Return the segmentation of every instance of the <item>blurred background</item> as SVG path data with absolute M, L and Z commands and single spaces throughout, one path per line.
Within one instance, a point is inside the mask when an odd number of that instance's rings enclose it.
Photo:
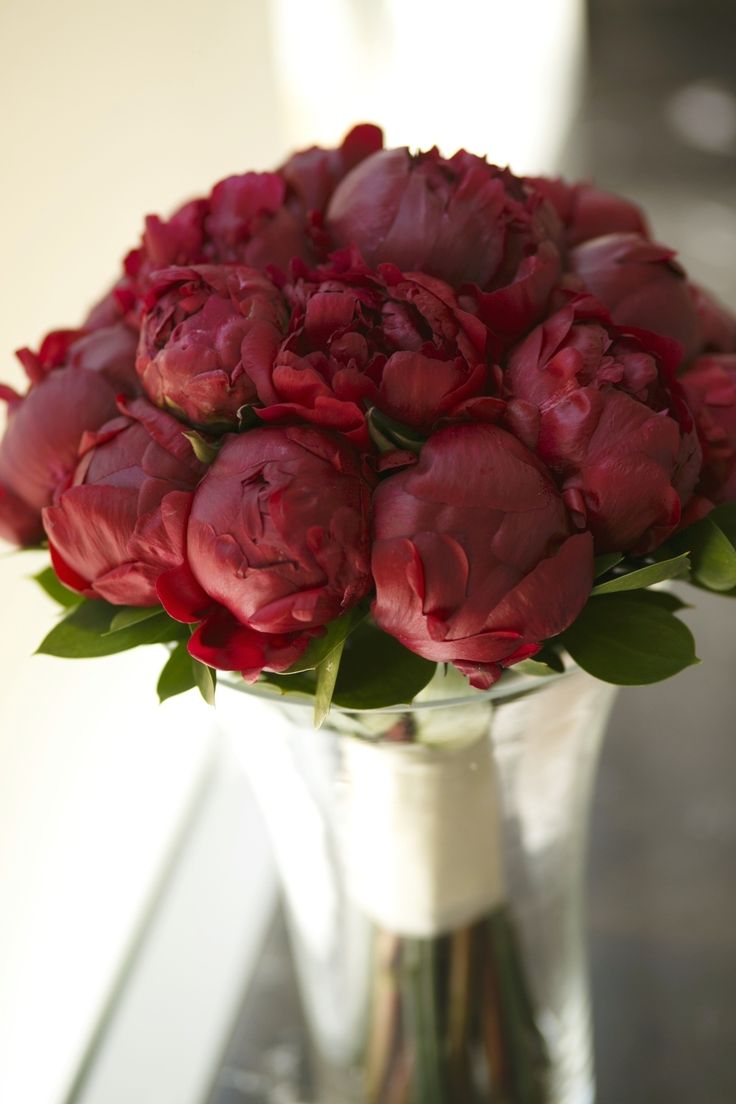
M 22 383 L 11 351 L 57 326 L 74 325 L 114 276 L 118 260 L 136 241 L 145 211 L 164 212 L 231 172 L 271 167 L 300 145 L 335 144 L 356 120 L 383 124 L 389 144 L 470 148 L 517 170 L 591 177 L 645 205 L 659 239 L 676 248 L 692 276 L 736 304 L 736 6 L 729 0 L 471 0 L 219 0 L 206 7 L 191 0 L 129 0 L 124 6 L 87 0 L 0 0 L 0 100 L 3 105 L 1 378 Z M 30 656 L 51 622 L 52 607 L 27 579 L 39 565 L 34 554 L 1 554 L 2 632 L 0 641 L 0 1100 L 31 1104 L 198 1104 L 235 1104 L 258 1099 L 246 1076 L 264 1009 L 242 1000 L 270 920 L 275 891 L 267 848 L 244 782 L 215 731 L 215 719 L 194 697 L 155 705 L 155 663 L 148 651 L 77 664 Z M 735 745 L 736 637 L 732 604 L 700 594 L 689 615 L 704 663 L 662 686 L 621 692 L 603 757 L 593 817 L 589 902 L 601 1104 L 734 1104 L 736 1087 L 731 1051 L 736 1027 Z

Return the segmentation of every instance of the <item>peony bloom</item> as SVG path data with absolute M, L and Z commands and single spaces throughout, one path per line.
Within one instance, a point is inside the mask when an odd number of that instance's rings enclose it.
M 123 415 L 106 423 L 99 432 L 86 436 L 70 486 L 57 495 L 55 504 L 43 510 L 44 526 L 51 545 L 52 561 L 62 582 L 86 595 L 122 605 L 147 606 L 157 604 L 156 581 L 161 573 L 183 564 L 184 536 L 194 488 L 205 469 L 195 457 L 178 421 L 139 398 L 120 405 Z
M 487 395 L 491 385 L 487 360 L 488 329 L 475 316 L 462 309 L 452 290 L 440 280 L 421 274 L 403 274 L 393 266 L 385 265 L 376 273 L 367 268 L 357 256 L 347 253 L 333 257 L 333 264 L 303 277 L 284 289 L 293 311 L 289 337 L 281 346 L 269 370 L 264 372 L 265 359 L 249 368 L 263 407 L 256 412 L 266 422 L 303 421 L 339 430 L 363 448 L 368 446 L 365 412 L 372 405 L 394 419 L 427 434 L 440 419 L 495 416 L 500 403 Z
M 702 353 L 736 353 L 736 317 L 713 296 L 699 286 L 691 284 L 689 288 L 698 321 L 698 333 L 697 352 Z
M 195 494 L 187 532 L 187 569 L 162 577 L 158 595 L 171 615 L 181 620 L 203 620 L 189 646 L 193 655 L 214 666 L 240 671 L 254 679 L 262 669 L 285 670 L 306 647 L 309 636 L 353 606 L 371 590 L 369 528 L 371 485 L 358 454 L 337 436 L 306 427 L 258 429 L 228 438 Z
M 616 329 L 594 300 L 583 299 L 557 312 L 535 330 L 511 353 L 505 375 L 509 401 L 507 416 L 515 430 L 559 478 L 569 510 L 594 534 L 597 551 L 648 551 L 656 547 L 677 527 L 697 481 L 702 456 L 693 423 L 673 376 L 680 350 L 673 343 L 642 331 Z
M 125 275 L 115 292 L 124 310 L 136 318 L 149 288 L 152 274 L 160 269 L 206 263 L 235 263 L 262 270 L 272 265 L 286 272 L 292 259 L 299 258 L 314 264 L 326 251 L 328 243 L 322 228 L 323 211 L 338 181 L 366 157 L 382 147 L 382 134 L 378 127 L 363 125 L 353 128 L 339 148 L 331 150 L 311 149 L 295 154 L 277 172 L 251 172 L 231 176 L 217 183 L 208 197 L 187 202 L 166 221 L 155 215 L 147 216 L 140 246 L 129 253 L 125 261 Z
M 703 469 L 698 490 L 711 501 L 717 504 L 736 501 L 736 354 L 703 356 L 697 359 L 680 380 L 688 404 L 694 415 L 703 448 Z
M 462 150 L 449 160 L 441 157 L 436 149 L 413 157 L 406 148 L 381 151 L 367 158 L 338 184 L 327 210 L 327 229 L 339 246 L 357 248 L 371 267 L 387 261 L 406 271 L 421 271 L 441 279 L 456 288 L 470 283 L 485 293 L 478 296 L 478 310 L 502 343 L 512 341 L 528 329 L 542 314 L 560 273 L 557 246 L 562 230 L 552 206 L 536 191 L 508 172 Z
M 135 368 L 135 361 L 138 338 L 137 331 L 120 318 L 112 320 L 100 312 L 97 317 L 104 319 L 105 325 L 92 325 L 88 323 L 81 329 L 52 331 L 44 339 L 37 354 L 26 348 L 18 351 L 17 355 L 32 383 L 38 383 L 50 372 L 62 367 L 82 368 L 99 373 L 119 392 L 133 396 L 139 389 Z
M 454 663 L 476 687 L 487 688 L 501 675 L 502 668 L 536 653 L 539 643 L 563 631 L 579 614 L 591 589 L 593 574 L 592 538 L 588 532 L 573 535 L 564 502 L 544 467 L 522 443 L 498 426 L 463 425 L 441 429 L 423 447 L 417 466 L 385 479 L 374 494 L 375 536 L 372 563 L 377 592 L 372 612 L 378 625 L 412 650 L 432 660 Z
M 696 308 L 682 268 L 674 261 L 675 252 L 633 233 L 612 233 L 587 241 L 571 250 L 569 257 L 570 268 L 581 280 L 586 290 L 592 293 L 610 312 L 614 322 L 620 325 L 640 327 L 680 342 L 687 357 L 698 349 L 700 327 Z
M 221 429 L 237 426 L 239 408 L 257 397 L 249 370 L 256 363 L 261 375 L 269 373 L 276 350 L 287 329 L 288 311 L 279 291 L 265 275 L 238 265 L 203 265 L 165 269 L 154 276 L 143 319 L 136 368 L 145 391 L 151 401 L 196 425 Z
M 527 184 L 538 190 L 554 208 L 564 226 L 564 240 L 568 249 L 601 236 L 616 233 L 633 233 L 648 238 L 649 232 L 644 215 L 636 205 L 622 197 L 603 191 L 588 183 L 569 184 L 562 179 L 540 178 L 527 178 Z
M 76 464 L 79 443 L 85 431 L 94 431 L 116 414 L 115 391 L 103 375 L 77 367 L 59 368 L 40 378 L 25 396 L 16 395 L 10 388 L 0 388 L 0 397 L 8 401 L 8 425 L 0 446 L 0 537 L 22 546 L 37 543 L 43 536 L 41 509 L 52 502 L 55 492 L 69 480 Z

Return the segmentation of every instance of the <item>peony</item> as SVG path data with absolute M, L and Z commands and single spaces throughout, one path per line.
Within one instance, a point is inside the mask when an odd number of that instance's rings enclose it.
M 89 597 L 103 598 L 116 605 L 150 606 L 157 603 L 156 582 L 162 572 L 180 565 L 184 559 L 184 537 L 193 491 L 205 468 L 195 457 L 178 421 L 139 398 L 119 405 L 123 413 L 83 440 L 77 465 L 70 486 L 57 495 L 54 504 L 43 511 L 43 523 L 50 542 L 52 561 L 62 582 Z
M 237 425 L 239 408 L 257 396 L 249 371 L 251 365 L 258 363 L 261 374 L 269 372 L 277 347 L 284 335 L 288 316 L 285 304 L 276 286 L 263 274 L 236 264 L 165 268 L 155 276 L 146 302 L 147 310 L 143 318 L 136 368 L 145 391 L 151 401 L 196 425 L 223 429 Z
M 703 447 L 703 469 L 698 490 L 711 501 L 717 504 L 736 501 L 736 354 L 703 356 L 697 359 L 680 380 L 688 404 L 694 415 Z
M 120 318 L 113 320 L 107 318 L 100 312 L 97 317 L 104 319 L 105 325 L 92 325 L 88 323 L 81 329 L 52 331 L 44 339 L 37 353 L 27 348 L 19 350 L 17 355 L 31 381 L 38 384 L 48 373 L 62 367 L 82 368 L 102 374 L 118 392 L 133 395 L 139 390 L 135 369 L 135 361 L 138 338 L 137 331 Z
M 595 301 L 583 299 L 557 312 L 530 334 L 511 354 L 504 377 L 509 401 L 508 422 L 559 478 L 566 502 L 580 524 L 593 531 L 597 551 L 647 551 L 656 547 L 677 527 L 697 481 L 702 456 L 694 426 L 673 376 L 680 350 L 670 342 L 649 333 L 617 329 Z
M 589 533 L 574 534 L 562 498 L 541 463 L 521 442 L 499 427 L 484 425 L 457 425 L 440 430 L 423 447 L 417 466 L 386 478 L 375 493 L 375 540 L 371 562 L 377 591 L 372 613 L 378 625 L 413 651 L 432 660 L 454 663 L 477 688 L 488 688 L 500 675 L 503 668 L 537 652 L 539 642 L 561 633 L 578 615 L 591 589 L 593 574 L 592 540 Z
M 77 367 L 67 367 L 40 374 L 38 382 L 22 397 L 6 387 L 0 388 L 0 397 L 8 402 L 8 426 L 0 444 L 0 537 L 22 546 L 36 543 L 44 537 L 40 510 L 51 503 L 56 491 L 69 480 L 76 464 L 79 443 L 85 431 L 94 431 L 116 413 L 115 391 L 103 375 Z
M 346 252 L 318 271 L 308 273 L 284 290 L 292 309 L 289 339 L 284 341 L 267 372 L 264 359 L 250 369 L 262 407 L 257 413 L 265 422 L 302 421 L 339 430 L 363 447 L 367 447 L 366 410 L 373 406 L 394 419 L 426 434 L 442 418 L 493 417 L 501 403 L 487 396 L 492 384 L 487 363 L 488 331 L 478 318 L 463 309 L 451 289 L 438 279 L 421 274 L 402 274 L 395 266 L 383 265 L 377 273 L 367 268 L 357 256 Z
M 586 182 L 570 184 L 563 180 L 540 177 L 527 179 L 527 184 L 536 189 L 553 207 L 563 224 L 565 245 L 570 248 L 600 236 L 616 233 L 632 233 L 647 237 L 649 232 L 645 217 L 637 206 L 623 197 L 603 191 Z
M 700 325 L 695 305 L 682 268 L 674 261 L 674 251 L 650 241 L 639 234 L 629 233 L 612 233 L 585 242 L 570 251 L 569 262 L 571 269 L 581 279 L 583 286 L 608 308 L 615 324 L 640 327 L 680 342 L 687 357 L 698 349 Z
M 520 335 L 541 316 L 559 276 L 559 256 L 556 246 L 562 231 L 552 206 L 535 190 L 508 172 L 462 150 L 450 159 L 443 159 L 436 149 L 412 157 L 407 148 L 375 152 L 345 177 L 335 190 L 327 209 L 327 229 L 339 246 L 358 248 L 371 268 L 388 261 L 404 271 L 422 271 L 454 286 L 476 285 L 477 309 L 503 345 Z
M 187 568 L 162 577 L 158 590 L 164 606 L 177 620 L 204 620 L 190 641 L 191 654 L 215 667 L 242 670 L 247 678 L 255 678 L 262 669 L 283 670 L 303 651 L 311 635 L 360 601 L 371 590 L 369 517 L 372 484 L 357 453 L 339 437 L 307 427 L 258 429 L 228 438 L 196 492 L 187 529 Z
M 689 289 L 698 319 L 698 353 L 736 353 L 736 317 L 713 296 L 699 286 L 691 284 Z

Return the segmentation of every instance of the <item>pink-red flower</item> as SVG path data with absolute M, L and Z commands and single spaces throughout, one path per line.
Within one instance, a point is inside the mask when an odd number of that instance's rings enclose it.
M 736 354 L 702 356 L 697 359 L 682 377 L 681 382 L 688 404 L 694 415 L 703 447 L 703 467 L 698 491 L 715 504 L 736 501 Z
M 239 409 L 257 396 L 252 377 L 269 374 L 275 354 L 287 328 L 288 312 L 281 294 L 267 276 L 240 265 L 201 265 L 165 269 L 156 274 L 146 301 L 136 367 L 144 389 L 151 401 L 192 423 L 221 430 L 237 425 Z
M 43 510 L 43 524 L 49 539 L 54 566 L 63 583 L 90 597 L 103 598 L 114 604 L 144 606 L 157 604 L 156 582 L 161 573 L 181 565 L 184 560 L 184 536 L 194 488 L 205 468 L 195 457 L 178 421 L 139 398 L 121 405 L 122 414 L 85 438 L 70 486 L 57 495 L 55 504 Z
M 356 256 L 348 252 L 334 256 L 332 264 L 304 275 L 284 290 L 292 311 L 290 332 L 267 371 L 264 359 L 249 366 L 262 406 L 256 413 L 266 422 L 302 421 L 339 430 L 361 447 L 369 446 L 365 412 L 373 405 L 389 417 L 426 433 L 442 418 L 495 417 L 502 403 L 488 395 L 492 385 L 487 359 L 488 331 L 476 316 L 463 309 L 452 290 L 438 279 L 419 273 L 402 274 L 395 266 L 384 265 L 374 273 Z
M 345 177 L 337 187 L 327 209 L 327 228 L 339 246 L 358 248 L 371 268 L 388 261 L 404 271 L 422 271 L 454 286 L 475 285 L 479 312 L 502 345 L 519 337 L 541 316 L 559 276 L 558 244 L 562 230 L 553 208 L 539 192 L 508 172 L 462 150 L 449 160 L 441 157 L 436 149 L 412 157 L 407 148 L 376 152 Z
M 100 312 L 94 321 L 103 320 L 105 325 L 92 325 L 87 322 L 83 328 L 52 331 L 44 339 L 37 353 L 27 348 L 19 349 L 17 355 L 32 383 L 39 383 L 51 372 L 62 367 L 83 368 L 100 374 L 120 393 L 134 395 L 139 389 L 135 369 L 135 361 L 138 338 L 137 331 L 120 318 L 106 317 Z
M 509 403 L 506 416 L 516 431 L 557 476 L 567 503 L 579 523 L 593 531 L 597 551 L 647 551 L 656 547 L 677 527 L 699 477 L 701 454 L 694 425 L 673 374 L 679 359 L 679 346 L 643 331 L 617 329 L 595 301 L 583 299 L 557 312 L 535 330 L 511 353 L 505 374 Z
M 613 233 L 633 233 L 648 237 L 648 226 L 642 211 L 635 204 L 620 196 L 601 190 L 587 182 L 571 184 L 560 178 L 528 178 L 527 183 L 541 193 L 554 208 L 564 225 L 564 239 L 567 247 L 572 247 L 589 240 Z
M 311 635 L 360 601 L 370 591 L 370 502 L 372 483 L 357 452 L 337 436 L 307 427 L 263 428 L 228 437 L 195 494 L 187 531 L 187 566 L 162 577 L 157 591 L 170 614 L 180 620 L 203 621 L 189 643 L 192 654 L 218 668 L 242 671 L 247 678 L 256 678 L 262 669 L 284 670 L 303 652 Z
M 439 430 L 424 446 L 416 466 L 385 479 L 374 494 L 375 536 L 372 560 L 376 591 L 373 614 L 377 623 L 413 651 L 432 660 L 454 663 L 477 687 L 486 688 L 500 676 L 502 668 L 536 653 L 539 642 L 561 633 L 577 617 L 591 589 L 593 573 L 592 539 L 589 533 L 574 534 L 562 498 L 542 464 L 521 442 L 504 430 L 491 425 L 458 425 Z
M 0 397 L 8 402 L 8 425 L 0 446 L 0 537 L 20 545 L 31 545 L 42 539 L 41 509 L 51 503 L 55 492 L 68 481 L 75 467 L 80 441 L 85 431 L 94 431 L 116 413 L 115 390 L 102 374 L 77 367 L 66 367 L 40 374 L 38 382 L 22 397 L 6 387 L 0 387 Z
M 683 270 L 674 260 L 675 252 L 635 233 L 612 233 L 585 242 L 572 250 L 569 257 L 570 269 L 581 279 L 583 286 L 607 307 L 615 323 L 650 330 L 679 342 L 687 358 L 699 349 L 700 325 L 695 304 Z

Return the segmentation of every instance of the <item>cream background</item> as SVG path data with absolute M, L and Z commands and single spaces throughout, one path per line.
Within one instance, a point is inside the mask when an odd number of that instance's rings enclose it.
M 582 0 L 455 0 L 451 9 L 436 0 L 218 0 L 210 6 L 190 0 L 64 0 L 0 0 L 0 103 L 2 107 L 0 210 L 3 262 L 0 268 L 0 377 L 21 386 L 23 374 L 10 353 L 21 344 L 36 345 L 46 330 L 76 323 L 115 275 L 118 259 L 135 243 L 145 211 L 164 211 L 228 173 L 275 165 L 295 145 L 336 142 L 352 123 L 365 118 L 385 123 L 389 142 L 471 148 L 522 170 L 554 170 L 574 101 L 578 78 Z M 0 571 L 0 1100 L 21 1104 L 53 1104 L 62 1099 L 159 872 L 213 753 L 210 715 L 193 694 L 160 708 L 156 705 L 154 649 L 82 664 L 31 656 L 53 617 L 52 606 L 27 579 L 42 561 L 36 554 L 2 554 Z

